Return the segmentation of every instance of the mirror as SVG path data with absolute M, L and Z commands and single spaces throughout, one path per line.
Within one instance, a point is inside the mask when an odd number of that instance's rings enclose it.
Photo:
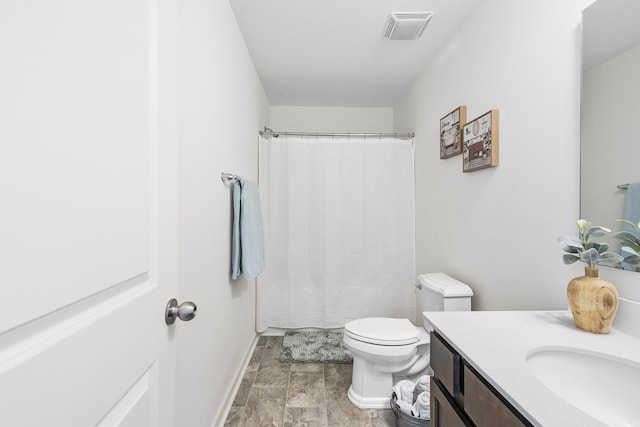
M 607 227 L 615 231 L 622 230 L 622 224 L 616 220 L 624 217 L 628 191 L 618 187 L 640 181 L 640 126 L 636 128 L 640 121 L 640 26 L 636 20 L 640 15 L 640 2 L 636 0 L 597 0 L 583 12 L 583 63 L 581 125 L 581 217 L 590 220 L 593 224 Z M 608 242 L 614 250 L 619 250 L 620 244 L 614 239 L 609 238 Z M 626 266 L 632 270 L 636 267 Z

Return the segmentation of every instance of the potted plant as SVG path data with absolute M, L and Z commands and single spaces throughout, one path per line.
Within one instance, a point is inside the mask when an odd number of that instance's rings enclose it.
M 614 233 L 613 237 L 621 241 L 621 253 L 625 254 L 623 262 L 636 266 L 637 271 L 640 267 L 640 223 L 636 224 L 630 221 L 622 219 L 617 220 L 623 222 L 630 227 L 632 231 L 625 230 Z
M 577 327 L 589 332 L 604 334 L 608 333 L 610 329 L 618 309 L 618 294 L 614 285 L 598 277 L 598 264 L 613 265 L 619 264 L 623 259 L 621 255 L 608 251 L 609 244 L 597 242 L 591 239 L 604 236 L 612 230 L 599 226 L 592 226 L 591 222 L 581 219 L 576 221 L 579 232 L 577 236 L 561 236 L 557 239 L 565 252 L 562 259 L 565 264 L 572 264 L 579 260 L 586 263 L 585 275 L 572 279 L 567 288 L 567 296 L 574 320 Z

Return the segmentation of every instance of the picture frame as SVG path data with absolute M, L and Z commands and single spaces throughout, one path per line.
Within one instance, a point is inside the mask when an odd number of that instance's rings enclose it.
M 466 121 L 466 106 L 460 106 L 440 119 L 440 159 L 445 159 L 462 153 L 462 140 L 461 136 L 463 127 Z
M 499 113 L 496 108 L 485 113 L 470 121 L 463 126 L 462 138 L 463 160 L 463 172 L 470 172 L 487 168 L 499 166 Z

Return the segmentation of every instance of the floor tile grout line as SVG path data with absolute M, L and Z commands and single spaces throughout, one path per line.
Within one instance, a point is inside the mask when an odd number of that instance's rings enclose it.
M 322 370 L 324 389 L 324 426 L 328 427 L 328 414 L 329 408 L 327 404 L 327 392 L 328 386 L 327 388 L 326 374 L 327 376 L 326 369 L 326 364 L 322 363 Z
M 283 408 L 282 421 L 282 426 L 284 427 L 286 414 L 287 412 L 287 406 L 289 395 L 289 389 L 291 381 L 291 372 L 292 374 L 291 364 L 287 364 L 289 365 L 288 380 L 286 389 L 285 400 Z

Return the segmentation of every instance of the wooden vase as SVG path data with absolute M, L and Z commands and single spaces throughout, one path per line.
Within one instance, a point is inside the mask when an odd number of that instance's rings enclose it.
M 585 267 L 585 276 L 577 277 L 570 281 L 567 288 L 567 296 L 568 300 L 576 326 L 580 329 L 593 333 L 604 334 L 608 333 L 611 327 L 618 309 L 618 292 L 614 285 L 598 277 L 598 268 L 593 268 Z

